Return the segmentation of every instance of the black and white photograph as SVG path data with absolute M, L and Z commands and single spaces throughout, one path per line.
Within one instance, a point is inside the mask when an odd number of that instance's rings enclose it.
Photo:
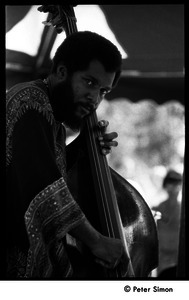
M 181 288 L 187 296 L 187 279 L 185 228 L 185 136 L 185 98 L 184 91 L 185 69 L 185 4 L 107 4 L 66 4 L 64 5 L 5 5 L 5 31 L 6 131 L 6 270 L 2 283 L 7 292 L 5 299 L 14 298 L 13 285 L 22 300 L 28 291 L 35 292 L 34 286 L 41 286 L 43 291 L 36 299 L 60 297 L 60 291 L 69 290 L 69 298 L 74 299 L 80 295 L 85 299 L 94 299 L 103 295 L 110 299 L 120 299 L 141 297 L 145 299 L 158 295 L 164 299 L 179 298 Z M 55 291 L 59 294 L 51 292 L 50 287 Z M 21 287 L 27 287 L 24 293 Z

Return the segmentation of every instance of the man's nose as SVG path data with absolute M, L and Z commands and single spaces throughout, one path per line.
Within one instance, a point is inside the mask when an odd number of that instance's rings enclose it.
M 100 98 L 99 93 L 95 93 L 88 95 L 87 98 L 89 102 L 89 106 L 90 105 L 92 109 L 96 109 L 98 106 L 100 102 Z

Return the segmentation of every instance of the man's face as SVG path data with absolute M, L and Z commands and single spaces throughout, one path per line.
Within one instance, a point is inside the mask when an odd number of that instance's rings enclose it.
M 73 74 L 71 81 L 72 88 L 73 90 L 75 110 L 74 113 L 76 115 L 81 119 L 87 115 L 92 111 L 96 109 L 106 94 L 111 91 L 113 82 L 116 73 L 110 73 L 106 72 L 102 64 L 98 61 L 92 61 L 89 65 L 88 69 L 84 71 L 78 71 Z
M 78 71 L 74 72 L 70 79 L 68 76 L 66 80 L 61 85 L 62 92 L 64 93 L 64 98 L 66 95 L 66 102 L 64 102 L 64 109 L 66 109 L 65 120 L 64 120 L 66 125 L 73 129 L 79 129 L 81 125 L 83 118 L 88 115 L 94 110 L 96 109 L 104 97 L 106 93 L 110 92 L 112 88 L 113 81 L 115 77 L 115 72 L 112 73 L 106 72 L 102 64 L 98 61 L 95 60 L 90 63 L 88 68 L 84 71 Z

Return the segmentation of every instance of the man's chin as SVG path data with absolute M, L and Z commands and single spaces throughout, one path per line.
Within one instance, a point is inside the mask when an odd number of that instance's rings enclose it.
M 80 130 L 81 128 L 84 120 L 89 114 L 89 113 L 86 109 L 85 111 L 80 109 L 80 106 L 78 110 L 78 108 L 73 109 L 72 112 L 74 111 L 74 113 L 71 113 L 67 112 L 67 115 L 65 121 L 65 125 L 69 127 L 69 128 L 75 132 L 81 131 Z

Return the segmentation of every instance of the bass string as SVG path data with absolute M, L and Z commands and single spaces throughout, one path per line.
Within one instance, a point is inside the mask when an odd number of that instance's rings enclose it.
M 97 122 L 94 118 L 95 111 L 93 114 L 87 118 L 87 133 L 89 138 L 88 141 L 90 144 L 90 152 L 93 156 L 93 160 L 96 171 L 98 183 L 99 183 L 99 188 L 101 196 L 102 204 L 103 206 L 104 216 L 106 220 L 107 229 L 108 229 L 109 236 L 114 237 L 115 237 L 111 216 L 108 203 L 107 201 L 105 183 L 105 179 L 103 175 L 101 166 L 102 162 L 101 162 L 100 162 L 99 151 L 97 147 L 96 142 L 97 134 L 95 135 L 94 131 L 97 126 Z M 104 158 L 103 156 L 101 160 L 102 161 L 103 157 Z

